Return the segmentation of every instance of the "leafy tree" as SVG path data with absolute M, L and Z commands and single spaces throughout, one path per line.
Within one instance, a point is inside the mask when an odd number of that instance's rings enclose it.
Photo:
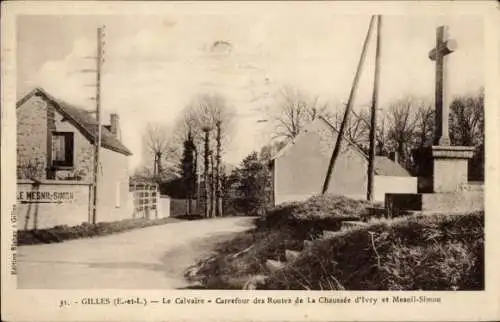
M 257 152 L 253 152 L 246 157 L 238 168 L 234 170 L 229 179 L 229 183 L 233 192 L 233 198 L 237 210 L 246 214 L 251 215 L 259 214 L 270 202 L 269 188 L 270 186 L 270 172 L 265 161 L 259 158 Z
M 197 172 L 195 166 L 195 150 L 196 148 L 193 139 L 192 134 L 189 132 L 187 138 L 184 143 L 183 155 L 181 165 L 182 171 L 183 187 L 186 194 L 186 198 L 188 199 L 188 214 L 191 214 L 191 201 L 193 198 L 195 193 L 197 180 Z
M 260 151 L 259 155 L 259 159 L 263 162 L 267 162 L 270 161 L 273 156 L 277 153 L 286 145 L 286 141 L 284 140 L 279 140 L 263 146 Z

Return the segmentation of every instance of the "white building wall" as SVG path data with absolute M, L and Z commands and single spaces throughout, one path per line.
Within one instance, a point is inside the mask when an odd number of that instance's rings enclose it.
M 407 177 L 385 176 L 375 176 L 374 185 L 375 201 L 380 202 L 385 202 L 385 193 L 417 193 L 417 177 Z
M 171 198 L 168 196 L 160 196 L 159 200 L 158 215 L 159 218 L 165 218 L 170 217 L 170 206 Z
M 100 157 L 101 171 L 99 175 L 98 198 L 98 222 L 107 221 L 113 221 L 133 218 L 133 207 L 129 200 L 130 196 L 129 191 L 128 156 L 104 148 L 100 148 Z

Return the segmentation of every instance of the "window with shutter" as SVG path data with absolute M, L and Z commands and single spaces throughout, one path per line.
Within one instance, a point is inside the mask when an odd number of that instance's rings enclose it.
M 74 167 L 74 137 L 72 132 L 52 132 L 52 165 L 57 168 L 58 167 Z

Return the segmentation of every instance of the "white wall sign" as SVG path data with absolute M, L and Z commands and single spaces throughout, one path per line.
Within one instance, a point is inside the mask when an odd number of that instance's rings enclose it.
M 72 202 L 74 199 L 74 193 L 67 191 L 17 191 L 17 198 L 18 202 L 25 203 L 57 203 Z

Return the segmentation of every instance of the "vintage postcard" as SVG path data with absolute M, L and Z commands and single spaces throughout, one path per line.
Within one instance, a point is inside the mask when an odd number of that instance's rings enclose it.
M 499 110 L 500 46 L 498 5 L 495 1 L 453 2 L 246 2 L 21 1 L 2 3 L 1 187 L 2 209 L 2 321 L 174 321 L 178 320 L 279 321 L 372 321 L 500 320 L 499 237 Z

